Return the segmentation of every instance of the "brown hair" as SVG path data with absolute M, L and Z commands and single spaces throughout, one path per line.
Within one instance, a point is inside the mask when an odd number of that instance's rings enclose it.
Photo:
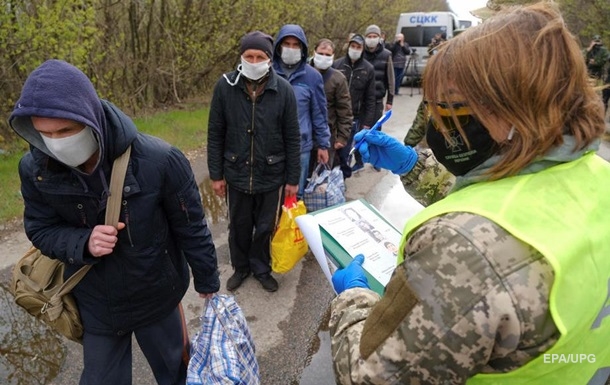
M 429 61 L 424 76 L 424 99 L 431 102 L 447 101 L 449 85 L 459 91 L 475 116 L 485 125 L 489 114 L 514 126 L 514 135 L 511 140 L 501 143 L 502 158 L 488 173 L 492 180 L 515 174 L 533 160 L 563 142 L 562 135 L 574 135 L 577 150 L 583 149 L 603 134 L 605 128 L 603 107 L 599 96 L 588 82 L 587 72 L 579 44 L 566 27 L 557 7 L 549 3 L 538 3 L 532 6 L 511 8 L 498 14 L 479 25 L 468 29 L 444 45 Z M 438 113 L 433 110 L 432 116 L 442 127 L 442 131 L 447 131 Z
M 314 48 L 314 52 L 318 47 L 323 46 L 330 46 L 334 53 L 335 49 L 335 44 L 330 40 L 325 38 L 321 38 L 316 44 Z

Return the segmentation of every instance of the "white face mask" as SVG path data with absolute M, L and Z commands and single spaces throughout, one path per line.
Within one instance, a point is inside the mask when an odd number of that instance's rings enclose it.
M 240 72 L 247 78 L 255 81 L 260 79 L 264 76 L 269 72 L 269 66 L 270 60 L 265 61 L 256 63 L 250 63 L 242 57 L 241 60 L 241 68 Z
M 348 51 L 348 55 L 352 61 L 356 61 L 356 60 L 360 59 L 360 58 L 362 54 L 362 50 L 358 50 L 353 48 L 349 48 Z
M 301 59 L 301 54 L 302 56 L 301 49 L 299 48 L 294 48 L 282 47 L 281 58 L 283 62 L 287 65 L 293 65 L 298 63 Z
M 377 47 L 380 41 L 380 38 L 378 37 L 374 38 L 365 38 L 365 43 L 367 47 L 372 49 L 373 48 Z
M 334 59 L 334 55 L 332 56 L 327 56 L 316 53 L 315 53 L 313 58 L 314 66 L 319 69 L 324 70 L 328 69 L 333 63 Z
M 99 148 L 99 146 L 92 129 L 87 126 L 77 134 L 62 138 L 51 138 L 41 135 L 42 139 L 49 150 L 57 159 L 59 161 L 71 167 L 76 167 L 86 162 Z

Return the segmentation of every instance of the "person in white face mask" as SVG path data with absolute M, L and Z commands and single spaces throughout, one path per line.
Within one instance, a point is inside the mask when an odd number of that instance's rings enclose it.
M 301 147 L 296 99 L 290 84 L 270 67 L 273 43 L 271 36 L 256 30 L 243 36 L 240 45 L 241 63 L 236 70 L 222 76 L 215 86 L 211 103 L 208 125 L 208 166 L 214 192 L 221 197 L 226 197 L 229 211 L 229 250 L 234 273 L 227 279 L 226 290 L 235 291 L 252 273 L 266 291 L 273 292 L 278 289 L 278 283 L 271 274 L 270 257 L 270 240 L 285 196 L 296 196 L 301 172 L 299 155 Z
M 368 26 L 365 31 L 365 49 L 362 56 L 373 65 L 375 69 L 376 90 L 375 95 L 376 100 L 375 105 L 374 121 L 376 121 L 382 116 L 384 112 L 392 108 L 393 100 L 395 93 L 395 77 L 391 51 L 385 48 L 380 39 L 381 33 L 379 26 L 373 24 Z
M 364 165 L 358 152 L 355 152 L 355 164 L 351 167 L 351 160 L 349 153 L 353 145 L 353 137 L 362 128 L 370 128 L 375 122 L 373 119 L 375 107 L 375 77 L 374 66 L 362 58 L 365 43 L 363 35 L 357 34 L 351 34 L 347 46 L 347 54 L 333 63 L 333 67 L 342 72 L 348 82 L 348 86 L 352 105 L 353 123 L 348 141 L 348 145 L 338 150 L 340 160 L 341 168 L 344 178 L 350 178 L 353 172 L 357 172 L 363 169 Z
M 324 81 L 324 89 L 327 100 L 328 121 L 331 132 L 331 147 L 329 151 L 329 156 L 332 168 L 340 164 L 338 150 L 345 147 L 348 143 L 353 122 L 351 98 L 346 78 L 341 72 L 331 67 L 334 61 L 335 45 L 330 39 L 321 39 L 316 44 L 314 48 L 314 55 L 310 63 L 315 68 L 321 73 Z M 310 162 L 310 174 L 315 166 L 315 162 L 317 149 L 313 148 Z
M 324 90 L 324 82 L 320 73 L 306 62 L 308 50 L 307 41 L 304 31 L 300 26 L 293 24 L 286 24 L 280 30 L 276 38 L 273 53 L 273 67 L 277 74 L 289 81 L 292 86 L 297 99 L 301 140 L 300 158 L 301 172 L 297 197 L 301 200 L 307 179 L 312 149 L 316 148 L 315 157 L 316 162 L 327 164 L 329 160 L 328 150 L 331 146 L 330 139 L 331 135 L 328 123 L 326 96 Z
M 201 304 L 220 289 L 216 250 L 206 220 L 199 190 L 189 161 L 181 151 L 160 139 L 140 133 L 132 120 L 114 104 L 99 97 L 90 79 L 77 67 L 61 60 L 47 60 L 28 76 L 9 120 L 10 127 L 30 145 L 19 164 L 24 211 L 24 229 L 32 244 L 45 255 L 63 262 L 66 278 L 87 264 L 92 267 L 71 292 L 75 298 L 84 330 L 82 337 L 82 369 L 80 385 L 132 384 L 132 341 L 137 341 L 159 385 L 185 384 L 187 375 L 189 339 L 180 303 L 189 286 L 191 273 Z M 104 224 L 113 171 L 113 162 L 131 147 L 123 187 L 119 194 L 121 206 L 118 225 Z

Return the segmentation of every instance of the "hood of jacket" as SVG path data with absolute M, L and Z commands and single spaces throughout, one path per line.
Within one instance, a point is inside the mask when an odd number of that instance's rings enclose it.
M 307 59 L 308 49 L 308 45 L 306 37 L 304 32 L 301 26 L 294 24 L 285 24 L 279 31 L 275 40 L 273 48 L 273 65 L 277 72 L 281 63 L 281 43 L 284 38 L 291 36 L 297 38 L 301 43 L 301 61 L 295 66 L 300 67 L 304 65 Z
M 89 78 L 81 70 L 66 62 L 58 60 L 47 60 L 30 74 L 26 80 L 19 98 L 9 118 L 9 123 L 15 132 L 32 146 L 32 152 L 40 151 L 50 157 L 55 159 L 54 155 L 47 148 L 40 134 L 34 127 L 31 120 L 31 116 L 68 119 L 81 123 L 92 128 L 99 143 L 101 156 L 98 165 L 108 161 L 112 161 L 122 153 L 136 137 L 137 130 L 132 120 L 111 103 L 101 100 Z

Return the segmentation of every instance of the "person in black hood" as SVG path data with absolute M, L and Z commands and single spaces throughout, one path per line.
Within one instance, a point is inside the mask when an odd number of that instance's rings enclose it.
M 27 236 L 42 253 L 65 263 L 67 278 L 84 265 L 94 265 L 72 292 L 77 302 L 84 329 L 83 341 L 84 367 L 79 384 L 131 384 L 132 366 L 131 342 L 134 334 L 151 367 L 158 384 L 185 383 L 188 361 L 183 360 L 183 352 L 188 353 L 188 338 L 180 303 L 189 286 L 189 264 L 193 274 L 195 289 L 202 298 L 208 298 L 220 288 L 215 247 L 206 221 L 198 188 L 188 160 L 179 150 L 157 138 L 139 133 L 131 119 L 110 102 L 99 98 L 89 78 L 73 65 L 60 60 L 48 60 L 29 75 L 9 120 L 12 129 L 30 144 L 30 151 L 20 160 L 19 169 L 25 206 L 24 225 Z M 119 227 L 103 225 L 112 164 L 130 145 L 131 153 L 124 183 Z

